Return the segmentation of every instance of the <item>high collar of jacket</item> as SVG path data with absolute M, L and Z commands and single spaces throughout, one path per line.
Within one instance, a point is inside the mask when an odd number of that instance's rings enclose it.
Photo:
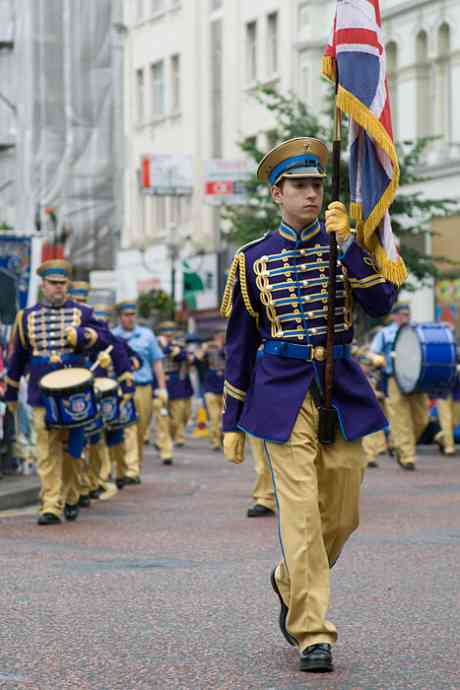
M 318 234 L 321 228 L 319 219 L 316 219 L 313 223 L 299 231 L 296 230 L 286 223 L 285 221 L 281 221 L 278 232 L 283 238 L 293 242 L 307 242 Z

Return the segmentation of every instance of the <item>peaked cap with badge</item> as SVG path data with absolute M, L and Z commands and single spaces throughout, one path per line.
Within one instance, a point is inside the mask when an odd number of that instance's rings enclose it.
M 36 272 L 41 278 L 53 282 L 60 282 L 71 279 L 72 267 L 71 263 L 69 261 L 61 259 L 52 259 L 44 262 L 39 265 Z
M 266 154 L 260 163 L 257 170 L 257 176 L 260 182 L 276 185 L 282 178 L 292 179 L 309 177 L 326 178 L 325 169 L 329 155 L 328 148 L 321 140 L 310 137 L 297 137 L 281 143 Z

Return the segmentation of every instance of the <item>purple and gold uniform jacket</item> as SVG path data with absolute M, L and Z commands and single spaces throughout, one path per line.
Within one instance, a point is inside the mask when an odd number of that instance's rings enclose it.
M 204 356 L 204 363 L 206 368 L 203 385 L 203 389 L 204 393 L 211 393 L 222 396 L 224 388 L 225 355 L 225 349 L 213 349 Z
M 190 362 L 189 361 L 189 355 L 185 348 L 172 344 L 161 348 L 165 356 L 163 364 L 169 400 L 189 399 L 193 396 L 194 392 L 189 373 Z
M 280 443 L 287 443 L 302 404 L 313 381 L 322 392 L 324 372 L 328 286 L 329 237 L 322 223 L 318 220 L 299 233 L 284 223 L 275 231 L 245 246 L 236 255 L 231 266 L 221 310 L 229 319 L 227 331 L 223 427 L 224 432 L 242 430 L 258 437 Z M 370 316 L 379 317 L 389 312 L 396 298 L 396 288 L 378 272 L 370 255 L 353 239 L 345 252 L 340 254 L 336 273 L 335 346 L 333 405 L 337 411 L 342 435 L 346 440 L 353 440 L 386 427 L 387 421 L 361 368 L 348 354 L 353 337 L 352 310 L 354 301 L 358 302 Z M 304 359 L 292 358 L 292 351 L 296 350 L 308 353 Z M 258 349 L 271 348 L 256 359 Z
M 18 313 L 15 325 L 13 350 L 8 362 L 6 401 L 17 401 L 20 377 L 29 372 L 28 395 L 28 403 L 34 407 L 43 406 L 42 397 L 39 385 L 41 378 L 48 373 L 67 366 L 78 367 L 87 367 L 87 355 L 90 350 L 104 350 L 111 342 L 111 335 L 105 324 L 95 319 L 92 309 L 82 304 L 67 299 L 62 306 L 57 307 L 39 303 Z M 76 328 L 77 343 L 74 349 L 67 342 L 65 331 L 69 327 Z
M 134 395 L 135 391 L 135 386 L 133 378 L 131 357 L 136 355 L 124 340 L 110 333 L 110 343 L 112 346 L 112 350 L 109 354 L 111 362 L 108 368 L 104 367 L 100 364 L 93 370 L 94 377 L 106 377 L 111 378 L 117 381 L 123 394 L 130 395 Z M 92 349 L 89 353 L 89 360 L 91 364 L 96 363 L 99 351 Z

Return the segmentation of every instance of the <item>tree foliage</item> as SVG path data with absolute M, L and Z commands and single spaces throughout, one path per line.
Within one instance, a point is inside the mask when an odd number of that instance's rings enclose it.
M 431 139 L 420 139 L 416 141 L 407 141 L 398 146 L 400 170 L 400 187 L 390 210 L 393 230 L 400 241 L 400 251 L 411 274 L 422 282 L 440 275 L 436 261 L 452 264 L 453 275 L 460 273 L 457 265 L 448 258 L 427 255 L 419 248 L 425 244 L 419 240 L 432 232 L 431 223 L 433 217 L 450 215 L 458 208 L 455 200 L 426 198 L 419 192 L 406 192 L 404 187 L 421 181 L 419 170 Z M 295 94 L 283 95 L 270 88 L 259 86 L 255 98 L 271 113 L 276 124 L 270 131 L 270 147 L 290 138 L 308 135 L 330 141 L 332 129 L 333 96 L 327 101 L 327 113 L 321 119 L 310 113 L 304 103 Z M 272 202 L 268 186 L 259 183 L 255 175 L 246 183 L 248 200 L 246 205 L 225 207 L 224 214 L 229 229 L 228 238 L 239 246 L 261 236 L 269 230 L 276 229 L 279 223 L 278 210 Z M 241 152 L 258 164 L 267 151 L 260 148 L 257 141 L 252 137 L 240 141 Z M 349 193 L 346 146 L 345 145 L 341 163 L 341 202 L 349 203 Z M 330 160 L 325 190 L 325 205 L 330 198 L 331 164 Z M 347 142 L 347 125 L 345 121 L 342 125 L 342 141 Z

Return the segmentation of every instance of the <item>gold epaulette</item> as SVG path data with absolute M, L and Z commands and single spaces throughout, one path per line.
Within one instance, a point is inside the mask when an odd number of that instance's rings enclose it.
M 241 292 L 245 306 L 249 314 L 254 318 L 258 319 L 258 314 L 253 308 L 250 301 L 247 285 L 246 270 L 246 263 L 244 251 L 249 248 L 263 241 L 271 232 L 267 232 L 263 236 L 248 243 L 239 248 L 234 257 L 228 273 L 227 280 L 221 305 L 220 312 L 225 318 L 230 318 L 232 311 L 232 295 L 239 268 Z

